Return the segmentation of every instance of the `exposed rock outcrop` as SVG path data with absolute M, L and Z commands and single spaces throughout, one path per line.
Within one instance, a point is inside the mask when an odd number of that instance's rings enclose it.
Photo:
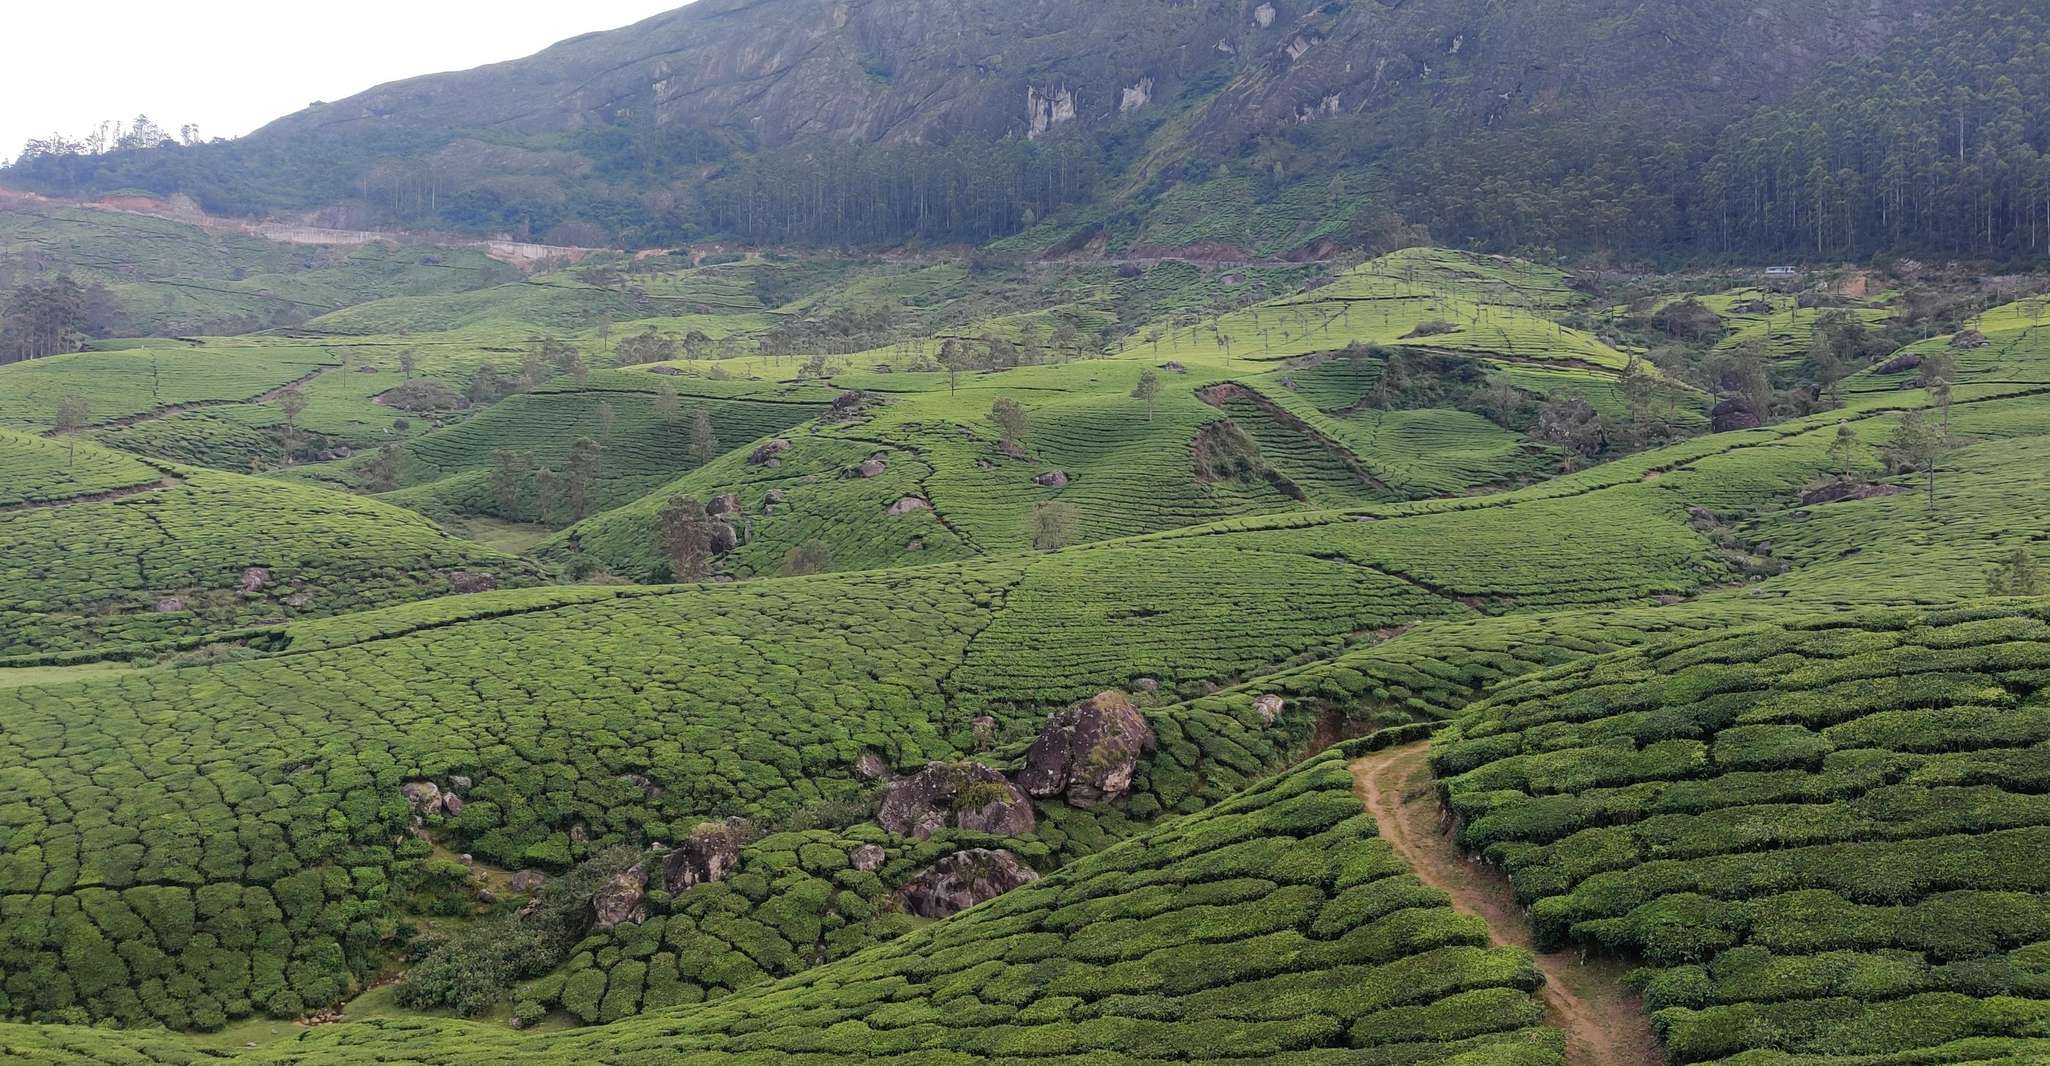
M 272 572 L 267 567 L 253 566 L 243 569 L 238 583 L 241 591 L 245 593 L 256 593 L 269 586 L 272 580 Z
M 1949 342 L 1949 347 L 1959 350 L 1974 350 L 1986 347 L 1990 343 L 1987 337 L 1980 331 L 1967 329 L 1955 334 Z
M 886 511 L 888 515 L 897 516 L 919 511 L 927 511 L 931 509 L 931 504 L 928 500 L 918 497 L 904 497 L 892 504 Z
M 1106 691 L 1054 715 L 1028 750 L 1017 782 L 1028 794 L 1044 798 L 1064 794 L 1069 804 L 1086 809 L 1128 793 L 1140 757 L 1155 750 L 1158 741 L 1150 725 L 1123 693 Z
M 497 579 L 492 575 L 458 571 L 449 575 L 448 581 L 451 591 L 456 594 L 471 594 L 492 591 L 497 588 Z
M 686 838 L 664 860 L 664 883 L 669 892 L 675 893 L 696 885 L 723 881 L 739 863 L 739 841 L 731 829 L 717 823 L 705 823 L 694 827 Z
M 1036 826 L 1036 818 L 1026 794 L 997 771 L 978 762 L 933 762 L 916 774 L 892 783 L 884 795 L 877 821 L 892 833 L 922 839 L 946 827 L 1005 835 L 1029 834 Z
M 752 465 L 762 466 L 769 465 L 780 465 L 780 456 L 793 446 L 789 440 L 777 439 L 761 445 L 750 454 L 748 462 Z
M 1256 698 L 1253 704 L 1254 710 L 1260 714 L 1263 724 L 1272 725 L 1278 720 L 1285 707 L 1283 697 L 1271 693 L 1262 695 Z
M 994 898 L 1017 887 L 1039 880 L 1039 875 L 1007 850 L 969 849 L 947 856 L 920 873 L 900 891 L 905 910 L 926 918 L 944 918 Z
M 871 479 L 884 473 L 888 465 L 881 459 L 870 459 L 846 471 L 843 476 L 852 479 Z
M 646 917 L 646 895 L 647 881 L 645 867 L 639 863 L 617 874 L 596 892 L 591 902 L 592 928 L 596 931 L 606 931 L 623 924 L 632 924 L 644 921 Z
M 1058 488 L 1064 488 L 1070 483 L 1071 477 L 1065 470 L 1053 470 L 1039 474 L 1033 479 L 1035 483 L 1043 487 Z
M 856 871 L 870 872 L 878 869 L 886 862 L 887 854 L 881 846 L 874 844 L 863 844 L 853 849 L 849 854 L 849 862 Z
M 1762 424 L 1762 420 L 1747 401 L 1739 397 L 1730 397 L 1719 402 L 1711 411 L 1712 428 L 1716 433 L 1757 428 Z

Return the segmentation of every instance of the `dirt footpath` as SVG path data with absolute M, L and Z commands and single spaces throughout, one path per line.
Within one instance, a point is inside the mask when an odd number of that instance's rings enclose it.
M 1378 822 L 1380 835 L 1404 858 L 1423 882 L 1448 893 L 1456 910 L 1483 918 L 1495 943 L 1531 949 L 1529 925 L 1506 877 L 1490 866 L 1469 860 L 1456 846 L 1428 768 L 1426 742 L 1380 751 L 1350 764 L 1356 795 Z M 1534 956 L 1546 982 L 1540 993 L 1550 1023 L 1566 1033 L 1568 1066 L 1662 1066 L 1664 1057 L 1640 1000 L 1620 979 L 1631 967 L 1613 960 L 1583 961 L 1577 949 Z

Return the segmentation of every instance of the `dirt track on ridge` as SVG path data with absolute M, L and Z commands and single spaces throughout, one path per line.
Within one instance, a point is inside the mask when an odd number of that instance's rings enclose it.
M 1505 876 L 1491 867 L 1469 860 L 1454 843 L 1445 813 L 1437 801 L 1427 762 L 1427 743 L 1421 742 L 1373 753 L 1350 764 L 1355 793 L 1378 822 L 1380 833 L 1423 882 L 1450 894 L 1455 909 L 1482 918 L 1496 944 L 1532 949 L 1532 940 L 1524 914 Z M 1546 982 L 1540 994 L 1549 1023 L 1566 1033 L 1568 1066 L 1663 1066 L 1664 1056 L 1638 996 L 1620 982 L 1629 965 L 1616 961 L 1584 961 L 1576 950 L 1534 956 Z

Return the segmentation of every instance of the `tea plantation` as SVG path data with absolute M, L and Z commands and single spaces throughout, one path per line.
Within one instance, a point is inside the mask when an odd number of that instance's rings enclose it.
M 440 595 L 467 583 L 530 582 L 539 577 L 532 565 L 447 536 L 417 514 L 327 490 L 280 485 L 238 475 L 171 466 L 151 468 L 89 443 L 77 445 L 77 461 L 54 470 L 78 475 L 35 482 L 49 462 L 65 462 L 66 443 L 10 436 L 24 476 L 14 491 L 63 492 L 47 505 L 0 509 L 0 661 L 32 661 L 76 654 L 133 654 L 155 644 L 189 644 L 232 631 L 298 616 L 329 615 Z
M 1194 1061 L 1331 1062 L 1545 1066 L 1562 1062 L 1559 1037 L 1543 1029 L 1528 955 L 1488 945 L 1483 927 L 1406 874 L 1359 807 L 1338 751 L 1209 809 L 1071 865 L 992 903 L 786 980 L 697 1008 L 661 1010 L 581 1033 L 524 1037 L 492 1029 L 428 1021 L 398 1021 L 332 1026 L 235 1056 L 232 1062 L 317 1064 L 392 1061 L 444 1064 L 578 1061 L 771 1062 Z M 194 1062 L 173 1040 L 81 1030 L 0 1028 L 0 1046 L 29 1064 Z M 647 957 L 658 967 L 673 958 L 666 936 Z M 862 878 L 842 875 L 836 881 L 858 894 Z
M 1273 1062 L 1306 1066 L 1582 1066 L 1586 982 L 1602 982 L 1676 1062 L 1774 1066 L 2024 1062 L 2050 1055 L 2050 811 L 2041 805 L 2050 612 L 2033 601 L 2050 532 L 2050 317 L 1991 282 L 1931 313 L 1924 294 L 1796 295 L 1708 277 L 1611 279 L 1474 253 L 1414 247 L 1368 260 L 1240 265 L 952 255 L 596 254 L 515 270 L 474 250 L 398 244 L 294 254 L 224 239 L 230 270 L 140 320 L 225 322 L 226 337 L 118 340 L 0 370 L 0 1058 L 48 1066 L 466 1066 L 575 1063 Z M 0 240 L 48 240 L 133 306 L 199 266 L 194 233 L 148 218 L 113 238 L 66 209 L 40 235 L 0 211 Z M 1347 767 L 1378 752 L 1421 768 L 1427 739 L 1456 875 L 1448 879 Z M 1826 305 L 1845 304 L 1901 348 L 1848 365 L 1834 391 L 1801 382 Z M 130 276 L 90 269 L 95 256 L 143 238 L 157 243 Z M 1654 328 L 1691 299 L 1711 317 L 1691 339 Z M 925 820 L 901 822 L 904 794 L 939 789 Z M 1028 787 L 1064 751 L 1068 784 Z
M 1434 760 L 1466 843 L 1507 868 L 1543 942 L 1578 941 L 1643 957 L 1646 1002 L 1676 1062 L 1712 1061 L 1759 1049 L 1809 1054 L 1903 1056 L 1885 1061 L 1930 1061 L 1901 1054 L 1974 1038 L 2036 1036 L 2042 1032 L 2045 816 L 2037 799 L 2045 770 L 2039 689 L 2050 638 L 2041 608 L 1988 607 L 1929 614 L 1899 612 L 1738 631 L 1659 646 L 1511 684 L 1468 713 L 1434 745 Z

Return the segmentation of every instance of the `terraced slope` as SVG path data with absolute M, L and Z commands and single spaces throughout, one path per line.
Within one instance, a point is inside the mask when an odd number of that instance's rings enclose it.
M 459 423 L 409 442 L 402 447 L 401 475 L 405 486 L 389 497 L 393 502 L 433 514 L 483 514 L 529 521 L 540 519 L 540 499 L 531 479 L 521 486 L 508 508 L 491 481 L 491 468 L 498 451 L 523 454 L 535 466 L 565 472 L 575 440 L 589 437 L 603 447 L 601 473 L 593 492 L 592 508 L 602 510 L 630 503 L 714 458 L 814 419 L 838 393 L 819 387 L 776 387 L 757 383 L 690 380 L 674 386 L 678 407 L 672 415 L 660 414 L 655 399 L 664 379 L 646 374 L 594 371 L 582 385 L 566 379 L 502 401 Z M 710 419 L 714 438 L 709 450 L 701 453 L 694 438 L 695 419 L 700 412 Z
M 66 442 L 0 429 L 0 469 L 7 471 L 0 483 L 0 511 L 52 505 L 85 497 L 105 497 L 157 484 L 165 476 L 159 470 L 122 454 L 88 446 L 81 452 Z
M 1643 959 L 1647 1004 L 1675 1062 L 1745 1061 L 1821 1061 L 1946 1062 L 2041 1054 L 2050 922 L 2042 905 L 2050 816 L 2039 801 L 2050 729 L 2039 689 L 2050 651 L 2050 613 L 2038 605 L 1864 615 L 1711 635 L 1580 665 L 1510 685 L 1467 714 L 1434 747 L 1433 761 L 1467 844 L 1503 866 L 1528 904 L 1541 946 L 1581 943 Z
M 336 1025 L 225 1059 L 230 1063 L 332 1066 L 400 1060 L 432 1066 L 577 1062 L 769 1063 L 806 1062 L 1236 1062 L 1555 1066 L 1562 1061 L 1558 1035 L 1543 1029 L 1532 993 L 1540 981 L 1526 952 L 1488 947 L 1482 923 L 1452 911 L 1442 894 L 1420 885 L 1388 848 L 1352 793 L 1343 753 L 1336 751 L 1225 803 L 1088 858 L 981 907 L 792 979 L 700 1007 L 668 1010 L 573 1034 L 528 1036 L 431 1020 Z M 190 1063 L 189 1051 L 167 1038 L 4 1026 L 0 1046 L 32 1066 Z
M 310 377 L 339 362 L 323 350 L 298 348 L 283 354 L 257 346 L 216 351 L 182 345 L 77 353 L 7 366 L 4 389 L 0 389 L 0 426 L 42 431 L 53 426 L 59 403 L 68 395 L 84 396 L 89 402 L 89 421 L 98 426 L 181 409 L 244 402 Z
M 127 654 L 164 642 L 187 642 L 289 617 L 317 617 L 448 593 L 459 573 L 480 581 L 533 581 L 532 566 L 448 536 L 414 513 L 342 493 L 269 483 L 237 475 L 170 466 L 154 469 L 88 443 L 79 445 L 77 467 L 92 492 L 72 491 L 47 505 L 0 510 L 0 659 L 46 658 L 74 653 Z M 64 454 L 57 443 L 26 438 L 23 458 L 43 457 L 47 448 Z M 25 489 L 35 481 L 9 479 Z

